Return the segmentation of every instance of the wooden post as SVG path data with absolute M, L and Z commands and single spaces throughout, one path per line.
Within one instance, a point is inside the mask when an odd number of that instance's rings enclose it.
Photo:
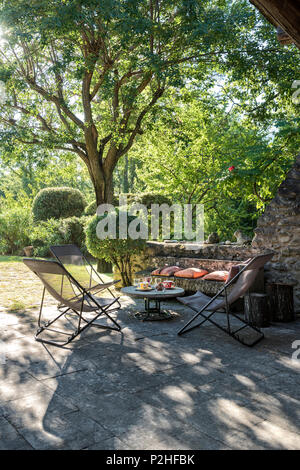
M 288 322 L 293 321 L 295 317 L 294 312 L 293 290 L 293 286 L 288 285 L 281 283 L 273 283 L 271 284 L 267 284 L 266 288 L 266 292 L 268 293 L 270 313 L 271 313 L 271 321 L 278 322 Z
M 270 313 L 269 306 L 266 294 L 258 293 L 252 293 L 244 295 L 244 306 L 245 320 L 249 322 L 252 325 L 258 327 L 266 327 L 270 325 Z

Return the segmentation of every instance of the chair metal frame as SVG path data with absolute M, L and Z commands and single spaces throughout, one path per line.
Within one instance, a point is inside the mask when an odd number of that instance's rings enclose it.
M 50 251 L 61 265 L 65 267 L 65 266 L 58 253 L 57 252 L 56 248 L 72 247 L 76 253 L 77 256 L 81 257 L 85 264 L 86 271 L 89 276 L 89 288 L 84 288 L 88 291 L 92 291 L 96 294 L 102 291 L 107 289 L 113 298 L 117 298 L 113 292 L 110 288 L 121 281 L 119 280 L 115 280 L 105 283 L 98 272 L 94 268 L 81 251 L 77 245 L 73 244 L 69 244 L 65 245 L 55 245 L 50 247 Z M 93 273 L 99 280 L 101 282 L 96 286 L 92 286 Z M 91 270 L 89 273 L 86 267 L 87 264 Z M 118 299 L 117 301 L 119 308 L 121 308 L 121 305 Z M 94 289 L 98 288 L 98 290 Z
M 229 309 L 228 296 L 227 289 L 241 276 L 243 272 L 249 269 L 249 265 L 259 256 L 250 260 L 233 278 L 220 289 L 218 293 L 214 296 L 199 310 L 191 305 L 185 304 L 194 311 L 197 313 L 179 330 L 177 334 L 180 335 L 184 334 L 198 327 L 202 326 L 205 322 L 209 322 L 245 346 L 252 347 L 262 340 L 265 336 L 261 329 L 253 325 L 251 321 L 249 322 Z M 210 318 L 216 313 L 218 313 L 219 307 L 213 310 L 207 315 L 203 313 L 223 292 L 225 297 L 225 310 L 227 322 L 227 328 L 226 328 Z M 236 334 L 246 328 L 247 328 L 259 334 L 253 342 L 247 342 Z M 233 330 L 230 321 L 230 316 L 231 316 L 239 320 L 243 325 L 242 327 Z M 250 315 L 250 319 L 252 319 L 252 313 L 251 296 L 248 288 L 245 295 L 249 295 Z M 189 326 L 200 316 L 204 319 L 195 325 Z M 179 302 L 182 299 L 178 298 Z M 269 257 L 272 257 L 271 253 Z
M 60 347 L 64 347 L 71 342 L 86 329 L 91 326 L 96 326 L 100 328 L 117 331 L 121 331 L 121 327 L 109 314 L 119 309 L 119 307 L 111 308 L 115 303 L 119 304 L 118 297 L 113 299 L 108 305 L 104 307 L 100 304 L 100 300 L 95 297 L 78 282 L 66 269 L 62 264 L 57 261 L 47 260 L 39 260 L 32 258 L 23 258 L 23 263 L 36 274 L 44 285 L 40 307 L 38 321 L 38 328 L 35 335 L 36 341 Z M 46 289 L 48 292 L 48 290 L 43 280 L 38 271 L 30 267 L 31 262 L 51 263 L 57 265 L 62 271 L 61 275 L 67 277 L 73 289 L 73 285 L 79 290 L 80 294 L 76 294 L 74 290 L 74 298 L 65 300 L 63 304 L 64 308 L 55 318 L 50 321 L 42 323 L 42 314 Z M 78 316 L 78 322 L 76 327 L 72 334 L 68 332 L 51 328 L 49 327 L 53 324 L 60 318 L 65 315 L 70 311 L 74 313 Z M 65 342 L 59 342 L 41 338 L 38 336 L 46 330 L 69 336 Z M 115 326 L 110 326 L 94 323 L 101 315 L 105 315 Z M 85 303 L 96 313 L 91 320 L 84 318 L 84 308 Z M 71 304 L 77 301 L 80 301 L 80 309 L 73 308 Z M 86 325 L 81 326 L 82 321 Z M 53 294 L 49 293 L 55 298 Z

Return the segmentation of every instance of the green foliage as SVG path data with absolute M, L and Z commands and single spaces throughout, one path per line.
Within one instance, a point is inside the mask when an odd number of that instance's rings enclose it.
M 52 154 L 56 151 L 76 154 L 86 164 L 99 201 L 106 202 L 111 199 L 111 178 L 116 165 L 123 155 L 126 159 L 137 138 L 145 132 L 152 121 L 146 117 L 158 115 L 161 110 L 160 103 L 172 112 L 166 93 L 171 87 L 181 91 L 188 86 L 220 89 L 220 101 L 228 99 L 245 114 L 250 113 L 258 120 L 282 117 L 282 109 L 288 107 L 293 92 L 291 85 L 299 68 L 299 51 L 294 47 L 282 48 L 278 45 L 273 26 L 261 18 L 250 2 L 223 0 L 166 0 L 162 2 L 143 0 L 66 0 L 62 2 L 51 0 L 25 3 L 21 0 L 5 1 L 0 2 L 0 19 L 3 31 L 3 39 L 1 43 L 0 77 L 5 83 L 7 98 L 0 106 L 0 143 L 8 155 L 12 155 L 15 148 L 38 148 L 36 162 L 45 149 Z M 123 179 L 116 177 L 120 192 L 132 191 L 127 173 L 129 162 Z
M 298 76 L 300 51 L 294 46 L 280 47 L 274 29 L 248 1 L 168 0 L 163 2 L 106 0 L 77 0 L 26 2 L 20 0 L 0 1 L 0 21 L 2 25 L 0 79 L 5 83 L 6 99 L 0 106 L 0 211 L 7 213 L 5 201 L 9 194 L 21 205 L 20 191 L 32 197 L 45 186 L 67 186 L 78 188 L 92 201 L 93 183 L 97 182 L 105 199 L 108 195 L 102 186 L 104 166 L 110 175 L 114 171 L 115 193 L 128 193 L 128 202 L 165 202 L 138 194 L 151 192 L 178 202 L 204 203 L 206 232 L 217 231 L 222 238 L 230 238 L 236 227 L 250 233 L 257 218 L 274 195 L 299 149 L 299 106 L 292 101 L 293 83 Z M 64 214 L 65 200 L 52 205 L 50 214 L 41 213 L 41 219 L 82 215 L 84 210 Z M 84 213 L 94 215 L 95 202 Z M 232 173 L 227 172 L 230 165 L 236 167 Z
M 34 248 L 34 255 L 40 257 L 46 257 L 50 255 L 50 245 L 71 244 L 76 244 L 82 251 L 86 251 L 85 244 L 85 230 L 90 218 L 86 216 L 83 216 L 79 218 L 74 216 L 69 218 L 61 219 L 50 219 L 46 221 L 43 221 L 34 227 L 31 237 L 31 243 Z
M 150 209 L 152 204 L 172 204 L 171 199 L 167 196 L 163 194 L 154 192 L 145 192 L 143 193 L 133 194 L 132 197 L 132 202 L 135 203 L 140 203 L 144 205 L 149 209 Z
M 106 218 L 106 215 L 100 216 L 96 215 L 91 220 L 86 231 L 86 242 L 87 248 L 91 255 L 98 259 L 102 259 L 113 264 L 117 267 L 121 274 L 123 285 L 132 285 L 132 266 L 134 257 L 142 252 L 146 245 L 145 240 L 141 239 L 134 240 L 129 237 L 126 239 L 122 239 L 118 238 L 114 239 L 109 238 L 101 239 L 98 238 L 96 231 L 98 223 Z M 119 218 L 120 212 L 116 210 L 116 233 L 119 234 Z M 128 216 L 128 226 L 136 218 L 133 216 Z
M 151 131 L 140 139 L 133 152 L 133 157 L 141 162 L 136 168 L 137 180 L 135 191 L 152 191 L 169 197 L 173 203 L 185 203 L 204 204 L 205 220 L 205 233 L 217 232 L 222 239 L 232 239 L 235 230 L 240 229 L 251 235 L 257 219 L 275 193 L 280 183 L 293 162 L 294 156 L 299 148 L 299 137 L 294 130 L 296 126 L 290 117 L 286 115 L 285 126 L 281 125 L 278 131 L 273 127 L 267 128 L 266 124 L 254 123 L 249 117 L 241 115 L 237 109 L 228 113 L 228 102 L 222 103 L 213 95 L 191 89 L 180 93 L 175 90 L 171 93 L 172 103 L 172 112 L 168 109 L 162 109 Z M 228 170 L 233 167 L 233 171 Z
M 123 193 L 118 196 L 127 196 L 127 203 L 128 207 L 132 206 L 133 204 L 138 203 L 145 205 L 146 207 L 150 209 L 152 204 L 161 204 L 165 203 L 167 204 L 171 204 L 171 200 L 165 195 L 158 193 L 146 192 L 148 193 Z M 95 215 L 97 207 L 96 200 L 87 205 L 84 211 L 85 215 Z M 114 205 L 117 206 L 119 205 L 119 197 L 115 195 L 113 202 Z
M 87 205 L 84 212 L 86 214 L 84 215 L 92 216 L 96 214 L 97 205 L 96 201 L 93 201 Z
M 17 254 L 22 255 L 23 249 L 26 246 L 30 244 L 30 237 L 32 226 L 32 219 L 30 210 L 26 207 L 19 206 L 13 205 L 15 206 L 8 207 L 0 213 L 0 254 Z
M 41 190 L 36 196 L 34 200 L 32 209 L 35 221 L 45 221 L 52 218 L 57 219 L 75 216 L 79 217 L 83 215 L 86 204 L 84 197 L 78 189 L 65 187 L 60 188 L 53 187 L 55 188 L 46 188 Z

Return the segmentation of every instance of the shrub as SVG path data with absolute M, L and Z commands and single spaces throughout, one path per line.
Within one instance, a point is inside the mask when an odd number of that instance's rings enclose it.
M 171 205 L 172 203 L 170 199 L 166 196 L 162 195 L 158 193 L 153 193 L 150 192 L 146 193 L 142 193 L 138 194 L 132 193 L 124 193 L 127 197 L 127 203 L 129 207 L 135 203 L 139 203 L 144 204 L 147 208 L 151 209 L 151 204 L 161 204 L 165 203 Z M 97 207 L 96 201 L 94 201 L 87 205 L 84 213 L 86 215 L 95 216 Z M 112 203 L 117 207 L 119 203 L 119 196 L 115 195 Z
M 34 200 L 32 209 L 35 221 L 45 221 L 51 219 L 67 218 L 70 217 L 75 216 L 79 217 L 83 215 L 86 204 L 84 196 L 78 189 L 66 187 L 55 187 L 53 188 L 45 188 L 39 191 Z
M 81 218 L 75 217 L 68 218 L 63 220 L 61 229 L 65 243 L 66 244 L 75 244 L 80 248 L 84 250 L 85 248 L 85 237 L 86 239 L 85 233 L 86 227 L 89 221 L 90 221 L 90 217 L 82 216 Z
M 85 232 L 87 223 L 90 221 L 90 217 L 82 216 L 81 218 L 75 217 L 57 220 L 55 219 L 51 219 L 47 221 L 43 221 L 34 228 L 31 240 L 31 242 L 34 248 L 34 255 L 40 257 L 46 257 L 50 255 L 50 245 L 69 244 L 76 244 L 81 250 L 86 251 L 85 244 Z
M 22 249 L 30 243 L 30 235 L 32 228 L 32 218 L 30 210 L 28 208 L 13 206 L 15 207 L 6 208 L 0 215 L 0 250 L 1 254 L 22 254 Z
M 133 202 L 135 202 L 143 204 L 148 208 L 150 209 L 151 208 L 151 204 L 158 204 L 160 205 L 165 203 L 166 204 L 171 205 L 172 203 L 170 199 L 166 196 L 158 193 L 147 192 L 149 193 L 142 193 L 134 195 L 133 200 Z
M 90 216 L 94 216 L 96 213 L 97 206 L 96 201 L 94 201 L 92 202 L 86 206 L 85 211 L 84 210 L 85 215 Z
M 97 225 L 101 220 L 105 219 L 106 215 L 101 216 L 95 215 L 91 220 L 87 227 L 86 234 L 86 242 L 87 248 L 91 255 L 98 259 L 102 259 L 115 265 L 118 269 L 121 275 L 123 285 L 127 286 L 132 284 L 132 268 L 134 257 L 142 252 L 146 245 L 145 240 L 140 239 L 134 240 L 130 238 L 126 239 L 118 239 L 120 238 L 113 239 L 107 238 L 103 239 L 99 239 L 96 232 Z M 117 211 L 116 225 L 117 235 L 119 232 L 119 211 Z M 128 216 L 128 225 L 136 218 L 132 216 Z

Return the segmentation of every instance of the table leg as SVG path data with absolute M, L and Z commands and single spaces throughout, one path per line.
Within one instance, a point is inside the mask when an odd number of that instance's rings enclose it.
M 143 321 L 154 320 L 164 320 L 171 319 L 175 316 L 171 314 L 171 313 L 167 311 L 161 310 L 160 300 L 158 299 L 154 299 L 144 298 L 144 302 L 145 310 L 141 312 L 136 312 L 135 316 Z M 151 307 L 151 299 L 154 303 L 155 301 L 155 306 Z

